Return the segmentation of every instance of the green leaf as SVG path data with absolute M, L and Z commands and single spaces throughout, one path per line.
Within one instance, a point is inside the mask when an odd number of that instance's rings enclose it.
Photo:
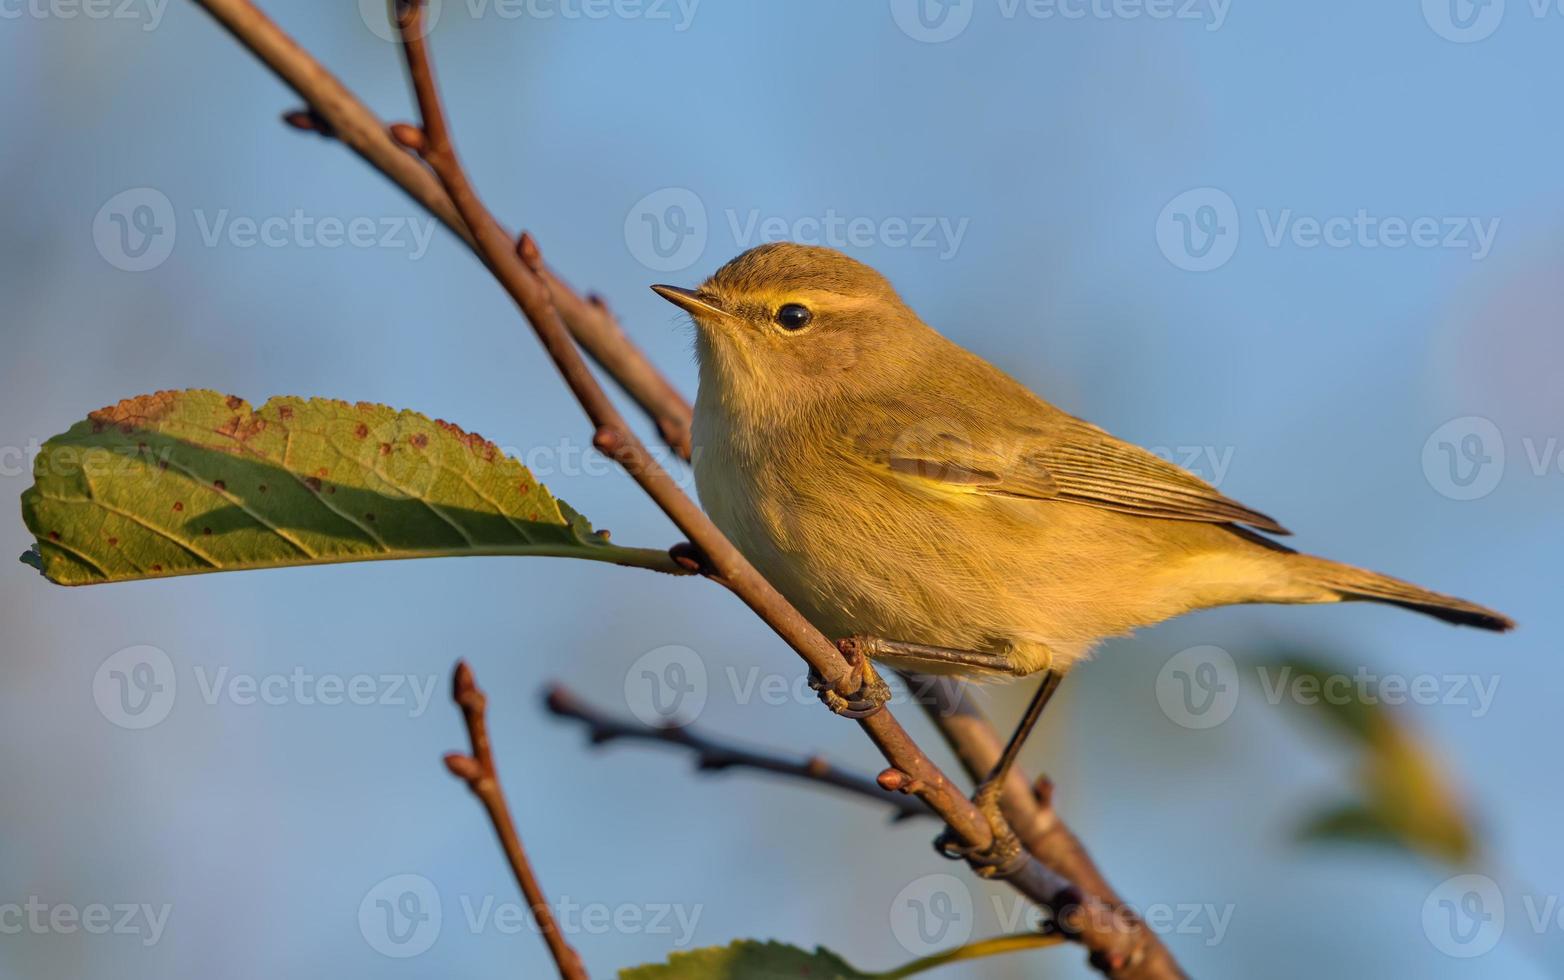
M 22 495 L 23 519 L 38 541 L 24 558 L 57 584 L 77 585 L 208 572 L 374 560 L 469 555 L 545 555 L 581 558 L 679 572 L 663 550 L 618 547 L 540 485 L 523 466 L 488 441 L 446 422 L 373 404 L 278 396 L 254 411 L 242 398 L 196 390 L 140 396 L 101 410 L 46 443 L 34 464 L 35 484 Z
M 1400 845 L 1399 836 L 1394 827 L 1387 824 L 1379 813 L 1355 803 L 1347 803 L 1325 808 L 1309 817 L 1300 827 L 1297 833 L 1299 839 L 1306 842 L 1327 842 L 1358 841 L 1368 843 Z
M 1397 848 L 1459 866 L 1473 857 L 1478 849 L 1479 840 L 1465 805 L 1438 760 L 1406 723 L 1402 714 L 1387 707 L 1378 686 L 1367 679 L 1360 685 L 1355 675 L 1322 662 L 1287 653 L 1274 659 L 1270 668 L 1277 673 L 1290 670 L 1290 676 L 1314 676 L 1317 690 L 1331 690 L 1332 697 L 1321 696 L 1312 704 L 1300 705 L 1306 718 L 1339 735 L 1345 735 L 1356 762 L 1353 781 L 1357 796 L 1349 801 L 1331 804 L 1308 816 L 1298 832 L 1300 839 L 1312 842 L 1357 842 Z M 1324 687 L 1325 682 L 1332 677 L 1352 677 L 1355 683 Z
M 864 980 L 869 976 L 853 968 L 834 953 L 819 947 L 812 953 L 782 943 L 741 940 L 724 947 L 715 947 L 674 953 L 666 964 L 648 965 L 621 970 L 620 980 L 800 980 Z

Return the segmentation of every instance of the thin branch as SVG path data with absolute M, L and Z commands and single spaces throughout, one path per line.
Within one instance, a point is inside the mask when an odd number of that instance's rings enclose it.
M 554 305 L 567 328 L 598 365 L 624 389 L 656 424 L 664 441 L 684 460 L 691 461 L 693 452 L 691 432 L 693 410 L 671 383 L 657 370 L 625 333 L 603 299 L 595 294 L 583 299 L 545 263 L 535 239 L 529 234 L 523 234 L 518 244 L 518 254 L 531 270 L 541 278 L 549 289 Z
M 1076 939 L 1090 950 L 1095 964 L 1107 974 L 1121 979 L 1180 975 L 1176 963 L 1140 919 L 1113 893 L 1081 846 L 1051 807 L 1051 786 L 1043 780 L 1035 793 L 1016 767 L 1003 799 L 1006 816 L 1036 860 L 1057 872 L 1062 864 L 1078 872 L 1080 879 L 1064 873 L 1075 885 L 1068 893 L 1056 894 L 1049 910 L 1061 924 L 1062 937 Z M 933 814 L 903 797 L 888 795 L 883 782 L 837 769 L 816 756 L 800 761 L 776 753 L 745 749 L 693 731 L 690 726 L 661 728 L 615 717 L 589 705 L 557 684 L 546 692 L 546 706 L 555 716 L 583 723 L 594 746 L 621 740 L 659 743 L 690 751 L 701 771 L 747 768 L 827 786 L 879 803 L 897 804 L 896 821 Z M 991 770 L 1003 747 L 995 729 L 967 698 L 955 697 L 949 684 L 929 684 L 935 700 L 925 702 L 931 715 L 975 781 Z
M 620 464 L 706 558 L 716 578 L 737 595 L 825 679 L 846 694 L 856 693 L 858 681 L 840 650 L 821 634 L 758 572 L 697 505 L 657 463 L 594 378 L 559 317 L 546 284 L 522 261 L 515 247 L 483 205 L 458 159 L 438 92 L 422 26 L 423 4 L 399 0 L 399 24 L 409 73 L 423 123 L 421 136 L 411 142 L 440 180 L 475 239 L 479 255 L 522 312 L 596 430 L 594 446 Z M 994 833 L 976 807 L 921 750 L 887 709 L 859 722 L 890 764 L 906 776 L 901 786 L 937 811 L 964 844 L 980 852 L 991 845 Z
M 287 125 L 338 140 L 396 184 L 473 249 L 476 241 L 437 177 L 391 137 L 390 128 L 332 74 L 248 0 L 194 0 L 306 101 L 308 108 L 283 114 Z M 692 413 L 689 405 L 636 345 L 631 344 L 606 306 L 581 297 L 561 280 L 551 277 L 549 283 L 566 325 L 578 342 L 652 418 L 673 450 L 686 459 L 691 458 L 688 430 Z
M 1005 817 L 1028 852 L 1042 864 L 1074 883 L 1079 890 L 1112 910 L 1111 928 L 1084 930 L 1081 941 L 1091 950 L 1093 963 L 1107 975 L 1122 979 L 1182 976 L 1177 963 L 1158 936 L 1126 906 L 1097 867 L 1081 843 L 1053 807 L 1053 784 L 1044 777 L 1033 784 L 1019 765 L 1011 769 L 1001 801 Z M 954 686 L 932 678 L 919 689 L 933 694 L 918 700 L 971 779 L 979 779 L 992 770 L 1004 747 L 997 730 L 970 698 L 961 696 Z
M 592 745 L 603 745 L 616 741 L 639 741 L 667 745 L 693 753 L 697 770 L 704 772 L 746 769 L 766 772 L 841 790 L 891 808 L 893 821 L 934 816 L 930 810 L 910 797 L 888 790 L 871 777 L 839 769 L 819 756 L 797 759 L 774 752 L 746 749 L 719 739 L 696 733 L 691 726 L 655 727 L 631 720 L 614 717 L 586 703 L 564 687 L 555 685 L 546 692 L 545 703 L 550 712 L 559 717 L 584 723 Z
M 561 980 L 588 980 L 588 975 L 577 953 L 564 937 L 527 858 L 498 778 L 486 725 L 486 696 L 477 686 L 471 670 L 465 662 L 458 662 L 453 675 L 452 697 L 463 713 L 471 745 L 471 756 L 453 752 L 445 756 L 445 764 L 452 773 L 464 780 L 486 809 L 516 879 L 553 958 Z

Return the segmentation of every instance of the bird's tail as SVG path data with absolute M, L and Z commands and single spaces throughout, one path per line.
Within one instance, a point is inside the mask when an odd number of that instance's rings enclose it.
M 1292 560 L 1303 564 L 1301 579 L 1334 594 L 1339 601 L 1372 601 L 1403 607 L 1453 623 L 1501 632 L 1513 629 L 1515 624 L 1509 617 L 1473 602 L 1434 592 L 1404 581 L 1356 567 L 1299 553 Z

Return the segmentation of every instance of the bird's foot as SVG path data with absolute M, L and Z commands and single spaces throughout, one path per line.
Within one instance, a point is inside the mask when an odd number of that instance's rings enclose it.
M 824 704 L 834 713 L 853 720 L 863 720 L 879 712 L 892 697 L 891 689 L 877 674 L 865 649 L 865 638 L 852 637 L 838 642 L 838 647 L 849 664 L 849 671 L 839 684 L 833 685 L 812 668 L 807 682 Z
M 950 859 L 966 861 L 980 877 L 987 879 L 1002 879 L 1014 874 L 1027 862 L 1025 849 L 1004 816 L 1001 807 L 1002 780 L 989 780 L 980 785 L 973 797 L 973 802 L 989 824 L 993 839 L 987 847 L 979 849 L 961 843 L 949 827 L 934 840 L 935 851 Z

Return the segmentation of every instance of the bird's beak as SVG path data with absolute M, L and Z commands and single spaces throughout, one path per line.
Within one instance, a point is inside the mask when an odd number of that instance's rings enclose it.
M 657 284 L 650 288 L 660 296 L 694 316 L 698 318 L 703 315 L 727 318 L 733 315 L 707 297 L 694 290 L 669 285 Z

